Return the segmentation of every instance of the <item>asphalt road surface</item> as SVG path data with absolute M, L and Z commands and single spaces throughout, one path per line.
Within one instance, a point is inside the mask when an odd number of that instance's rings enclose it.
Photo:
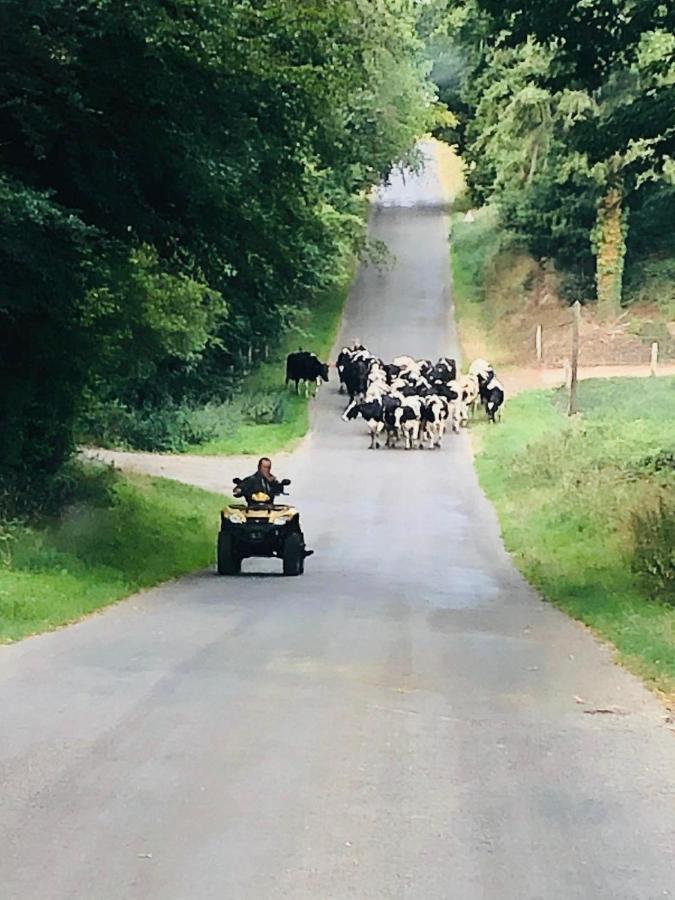
M 140 595 L 70 628 L 0 648 L 0 897 L 4 900 L 157 900 L 435 898 L 533 898 L 655 898 L 675 896 L 675 739 L 664 723 L 664 709 L 587 631 L 541 601 L 521 580 L 501 546 L 495 516 L 476 483 L 467 436 L 449 436 L 441 451 L 368 451 L 363 425 L 340 421 L 343 402 L 332 384 L 316 402 L 312 435 L 283 465 L 315 552 L 303 578 L 283 579 L 276 561 L 251 561 L 241 578 L 220 579 L 209 571 Z M 448 283 L 447 218 L 433 164 L 422 179 L 395 180 L 373 209 L 372 234 L 386 241 L 396 260 L 386 272 L 362 268 L 348 302 L 343 337 L 357 336 L 384 357 L 404 353 L 429 356 L 456 352 Z M 216 482 L 228 470 L 225 464 L 209 476 Z

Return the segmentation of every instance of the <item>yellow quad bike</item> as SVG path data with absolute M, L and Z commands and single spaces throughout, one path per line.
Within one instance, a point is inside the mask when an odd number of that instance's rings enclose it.
M 306 550 L 304 536 L 300 528 L 299 513 L 296 508 L 285 504 L 275 504 L 267 493 L 259 492 L 246 498 L 246 503 L 235 503 L 221 510 L 221 525 L 217 545 L 217 571 L 219 575 L 240 574 L 243 559 L 251 557 L 276 557 L 282 559 L 284 575 L 295 576 L 303 574 L 305 558 L 314 552 Z M 281 483 L 284 487 L 291 482 L 285 479 Z M 242 479 L 233 479 L 235 484 L 240 484 Z

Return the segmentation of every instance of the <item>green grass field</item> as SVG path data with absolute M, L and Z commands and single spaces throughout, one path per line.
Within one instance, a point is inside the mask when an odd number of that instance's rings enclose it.
M 675 378 L 596 380 L 580 383 L 580 415 L 570 420 L 566 415 L 565 391 L 538 391 L 521 394 L 508 402 L 500 426 L 476 425 L 477 466 L 481 484 L 497 509 L 506 546 L 527 579 L 550 600 L 612 642 L 626 666 L 665 693 L 675 694 L 675 598 L 671 579 L 660 591 L 660 581 L 633 571 L 636 542 L 650 515 L 656 515 L 660 500 L 670 512 L 665 528 L 646 534 L 646 545 L 665 543 L 659 550 L 672 579 L 675 563 L 675 547 L 670 540 L 675 519 Z
M 120 474 L 92 464 L 81 471 L 73 500 L 58 520 L 46 520 L 38 526 L 0 525 L 0 641 L 14 640 L 68 623 L 134 592 L 206 566 L 213 563 L 219 511 L 223 497 L 168 480 Z
M 287 354 L 300 348 L 315 352 L 323 361 L 327 361 L 337 333 L 345 300 L 353 277 L 354 264 L 343 279 L 317 299 L 316 303 L 304 313 L 296 328 L 286 333 L 278 346 L 274 348 L 269 361 L 260 364 L 242 382 L 239 401 L 233 401 L 234 405 L 246 410 L 254 404 L 263 403 L 267 409 L 277 410 L 275 417 L 281 419 L 268 424 L 240 421 L 232 431 L 217 438 L 191 448 L 188 452 L 202 455 L 250 453 L 257 455 L 292 448 L 307 432 L 309 421 L 308 400 L 304 395 L 296 396 L 292 389 L 284 389 L 285 361 Z M 330 378 L 336 379 L 335 370 L 330 370 Z

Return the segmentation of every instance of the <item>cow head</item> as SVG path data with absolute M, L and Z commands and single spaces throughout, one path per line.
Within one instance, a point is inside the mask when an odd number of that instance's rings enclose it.
M 322 363 L 320 365 L 320 375 L 321 379 L 325 382 L 329 382 L 329 369 L 328 364 Z

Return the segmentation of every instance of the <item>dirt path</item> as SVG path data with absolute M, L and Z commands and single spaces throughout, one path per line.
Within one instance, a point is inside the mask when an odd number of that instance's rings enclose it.
M 231 492 L 233 477 L 242 477 L 255 472 L 258 456 L 243 455 L 217 456 L 183 455 L 117 451 L 94 448 L 88 448 L 82 451 L 82 455 L 88 458 L 99 459 L 126 471 L 167 478 L 196 486 L 211 491 L 227 494 Z M 278 453 L 273 456 L 274 470 L 281 478 L 286 470 L 286 462 L 290 457 L 290 453 Z
M 513 396 L 523 391 L 532 389 L 557 387 L 563 385 L 566 379 L 566 368 L 541 368 L 519 368 L 500 372 L 499 376 L 505 387 L 507 396 Z M 650 377 L 650 369 L 649 365 L 601 365 L 597 366 L 579 366 L 578 375 L 580 380 L 596 378 L 637 377 Z M 660 365 L 657 371 L 657 377 L 670 376 L 675 375 L 675 363 Z

